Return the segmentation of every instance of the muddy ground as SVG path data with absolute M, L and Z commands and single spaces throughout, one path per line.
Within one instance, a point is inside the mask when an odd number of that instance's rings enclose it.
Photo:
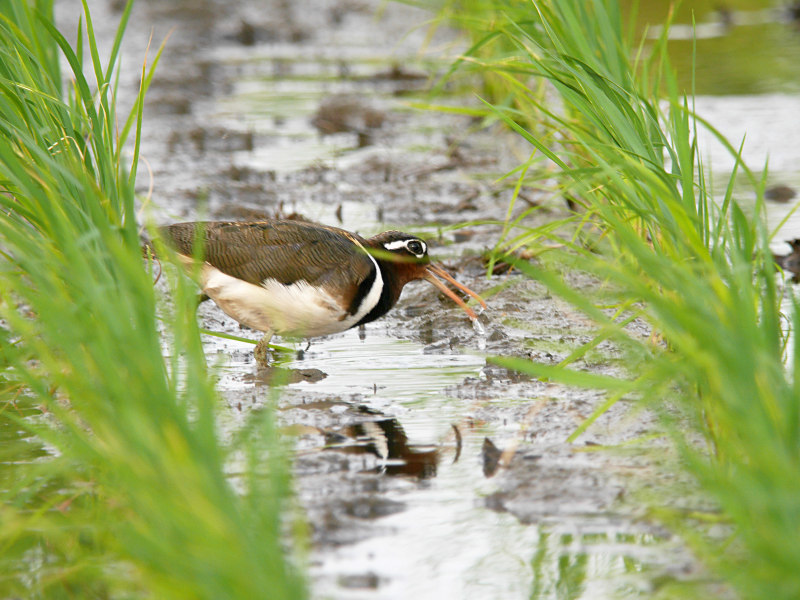
M 363 0 L 137 1 L 124 52 L 123 97 L 133 95 L 151 29 L 155 46 L 169 33 L 167 47 L 148 95 L 139 186 L 145 216 L 160 223 L 201 219 L 250 219 L 293 214 L 367 234 L 398 227 L 424 234 L 450 271 L 477 292 L 487 292 L 489 306 L 476 328 L 462 312 L 427 283 L 409 284 L 397 308 L 367 328 L 292 346 L 295 352 L 270 371 L 254 365 L 251 345 L 207 337 L 208 360 L 220 370 L 221 427 L 236 428 L 271 397 L 270 382 L 285 381 L 278 399 L 280 421 L 296 438 L 295 485 L 314 540 L 309 564 L 315 598 L 563 598 L 650 597 L 664 582 L 694 576 L 698 567 L 677 538 L 647 520 L 642 489 L 669 476 L 666 453 L 603 448 L 646 437 L 659 430 L 649 416 L 620 401 L 571 445 L 566 437 L 605 400 L 601 392 L 570 389 L 510 372 L 487 362 L 487 355 L 514 355 L 554 364 L 591 336 L 591 323 L 538 284 L 511 272 L 486 277 L 482 254 L 498 240 L 499 225 L 474 225 L 453 231 L 448 225 L 505 218 L 512 191 L 496 178 L 526 158 L 530 149 L 496 128 L 483 129 L 466 117 L 413 110 L 409 106 L 463 44 L 454 33 L 440 29 L 430 40 L 422 25 L 431 15 L 411 7 Z M 545 189 L 528 193 L 515 211 L 539 203 L 538 222 L 565 215 L 563 201 Z M 199 311 L 203 328 L 254 337 L 207 302 Z M 110 32 L 121 2 L 93 2 L 97 28 Z M 598 371 L 613 370 L 614 348 L 602 347 L 577 366 Z M 591 279 L 569 274 L 572 284 L 591 289 Z M 442 102 L 470 101 L 469 90 L 462 90 Z

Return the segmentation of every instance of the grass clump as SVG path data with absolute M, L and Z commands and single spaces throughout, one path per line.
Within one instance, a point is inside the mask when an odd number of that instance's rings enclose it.
M 498 257 L 525 245 L 535 251 L 552 251 L 553 241 L 566 250 L 577 268 L 591 272 L 620 292 L 616 311 L 603 310 L 565 284 L 558 274 L 521 263 L 518 267 L 582 309 L 598 323 L 600 338 L 613 340 L 626 350 L 629 379 L 612 381 L 608 377 L 509 358 L 497 361 L 531 373 L 580 385 L 608 388 L 611 400 L 633 394 L 664 415 L 663 422 L 698 481 L 718 501 L 727 533 L 721 538 L 690 534 L 692 522 L 680 524 L 704 557 L 747 598 L 795 598 L 800 596 L 800 552 L 795 541 L 800 533 L 800 380 L 800 350 L 787 339 L 800 320 L 796 302 L 779 289 L 763 216 L 763 183 L 740 160 L 741 154 L 692 111 L 692 96 L 679 89 L 666 52 L 666 33 L 646 49 L 633 43 L 615 0 L 506 2 L 482 2 L 473 22 L 462 17 L 456 23 L 470 28 L 473 43 L 459 64 L 479 65 L 492 79 L 503 78 L 507 84 L 501 95 L 483 96 L 485 118 L 495 118 L 526 139 L 534 149 L 530 161 L 517 170 L 520 188 L 556 176 L 562 193 L 578 204 L 580 209 L 554 226 L 526 229 L 524 220 L 510 222 L 497 249 Z M 724 193 L 715 197 L 697 140 L 697 130 L 705 127 L 727 146 L 737 161 Z M 655 334 L 644 340 L 627 334 L 620 316 L 633 314 L 649 322 Z M 756 194 L 754 211 L 743 210 L 732 192 L 741 178 Z M 557 103 L 545 104 L 539 91 L 542 80 L 557 94 Z M 448 16 L 462 5 L 448 1 L 441 10 Z M 537 114 L 536 130 L 528 125 Z M 590 425 L 594 415 L 573 437 Z
M 206 366 L 193 313 L 194 291 L 180 279 L 173 282 L 174 309 L 158 331 L 158 301 L 151 274 L 143 266 L 134 203 L 134 186 L 144 94 L 162 50 L 142 72 L 141 90 L 127 116 L 119 122 L 116 95 L 120 44 L 132 5 L 127 4 L 107 62 L 101 60 L 86 3 L 75 46 L 71 46 L 53 24 L 52 2 L 0 2 L 0 354 L 0 418 L 5 427 L 0 499 L 0 596 L 35 598 L 297 598 L 305 596 L 305 584 L 287 541 L 285 511 L 290 494 L 287 458 L 268 411 L 254 417 L 248 428 L 230 444 L 221 444 L 214 420 L 219 399 Z M 238 476 L 235 491 L 228 475 L 235 456 Z M 60 63 L 69 64 L 71 84 L 65 88 Z M 169 362 L 161 354 L 164 338 L 168 345 Z

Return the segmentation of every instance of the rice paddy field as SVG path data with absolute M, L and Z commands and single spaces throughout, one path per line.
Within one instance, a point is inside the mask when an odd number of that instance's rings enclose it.
M 797 219 L 800 40 L 796 6 L 767 1 L 685 2 L 672 9 L 659 2 L 498 0 L 391 2 L 350 0 L 0 1 L 0 598 L 265 598 L 792 599 L 800 597 L 800 399 L 795 288 Z M 141 247 L 164 223 L 198 220 L 260 220 L 279 217 L 308 219 L 368 235 L 394 228 L 419 234 L 446 269 L 488 301 L 475 323 L 430 285 L 411 283 L 393 312 L 365 327 L 311 340 L 280 339 L 267 369 L 252 360 L 258 333 L 241 327 L 209 302 L 197 304 L 197 285 L 169 260 L 147 261 Z

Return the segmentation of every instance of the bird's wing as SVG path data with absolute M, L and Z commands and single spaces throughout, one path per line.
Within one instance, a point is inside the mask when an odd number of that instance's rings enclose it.
M 161 229 L 163 236 L 180 254 L 190 257 L 194 255 L 195 239 L 204 240 L 202 254 L 205 261 L 224 273 L 259 286 L 266 280 L 271 279 L 286 285 L 301 281 L 336 293 L 345 308 L 349 310 L 354 299 L 358 294 L 358 286 L 374 277 L 375 264 L 365 251 L 363 238 L 340 229 L 299 221 L 270 220 L 255 222 L 195 222 L 172 224 Z M 345 276 L 354 285 L 352 293 L 343 291 Z

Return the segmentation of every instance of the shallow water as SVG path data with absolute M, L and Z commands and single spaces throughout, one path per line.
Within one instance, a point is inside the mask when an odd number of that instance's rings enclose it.
M 304 381 L 288 384 L 288 388 L 298 393 L 322 391 L 326 394 L 347 397 L 358 396 L 368 403 L 378 405 L 384 402 L 392 402 L 411 407 L 429 403 L 449 386 L 459 383 L 466 377 L 477 377 L 485 363 L 483 356 L 462 353 L 434 354 L 425 352 L 425 346 L 412 341 L 387 337 L 382 332 L 369 329 L 363 337 L 355 330 L 313 341 L 309 346 L 305 342 L 289 345 L 296 350 L 296 358 L 279 360 L 279 366 L 284 369 L 318 369 L 325 373 L 325 379 L 315 383 Z M 232 385 L 242 380 L 243 374 L 253 370 L 251 356 L 253 345 L 229 341 L 213 342 L 209 341 L 206 347 L 209 352 L 218 352 L 226 356 L 238 351 L 237 355 L 223 363 L 221 385 Z
M 789 251 L 786 241 L 800 237 L 800 214 L 795 210 L 800 194 L 800 118 L 800 95 L 786 94 L 767 94 L 755 96 L 702 96 L 696 98 L 696 111 L 724 134 L 737 151 L 741 145 L 743 162 L 760 177 L 762 171 L 767 170 L 767 188 L 778 185 L 789 187 L 799 194 L 787 202 L 766 201 L 767 223 L 774 235 L 773 250 L 782 255 Z M 706 164 L 714 175 L 714 188 L 720 198 L 724 195 L 728 177 L 736 162 L 735 158 L 709 131 L 700 129 L 699 138 Z M 755 192 L 746 185 L 736 191 L 736 199 L 744 206 L 752 206 L 755 200 Z
M 288 383 L 279 397 L 283 423 L 314 423 L 314 427 L 340 432 L 353 424 L 391 421 L 391 429 L 383 427 L 391 445 L 400 435 L 413 453 L 376 458 L 372 431 L 360 430 L 361 438 L 325 447 L 354 452 L 347 466 L 348 478 L 392 477 L 400 480 L 386 496 L 399 505 L 389 509 L 376 508 L 348 483 L 340 484 L 336 493 L 347 500 L 361 527 L 370 530 L 350 543 L 336 543 L 312 559 L 315 597 L 336 598 L 609 598 L 645 598 L 652 592 L 649 577 L 687 568 L 687 558 L 677 540 L 646 525 L 636 525 L 616 512 L 583 513 L 580 508 L 543 518 L 539 525 L 525 524 L 511 514 L 487 509 L 485 501 L 497 488 L 493 479 L 485 475 L 481 458 L 484 438 L 518 430 L 519 423 L 481 421 L 475 414 L 487 401 L 473 395 L 456 393 L 455 387 L 467 378 L 483 379 L 484 358 L 477 354 L 438 354 L 415 342 L 388 338 L 368 328 L 363 340 L 356 330 L 314 342 L 300 357 L 279 362 L 282 369 L 323 369 L 328 376 L 315 383 Z M 207 343 L 210 356 L 219 356 L 220 388 L 238 392 L 229 398 L 269 395 L 267 386 L 251 377 L 250 345 L 211 338 Z M 326 452 L 307 435 L 301 456 Z M 320 409 L 327 415 L 312 420 L 297 419 L 291 412 L 309 412 Z M 414 468 L 414 453 L 427 455 L 424 473 Z M 345 414 L 355 406 L 367 411 L 364 420 Z M 301 486 L 307 493 L 318 485 L 308 480 Z M 322 486 L 331 489 L 326 479 Z

